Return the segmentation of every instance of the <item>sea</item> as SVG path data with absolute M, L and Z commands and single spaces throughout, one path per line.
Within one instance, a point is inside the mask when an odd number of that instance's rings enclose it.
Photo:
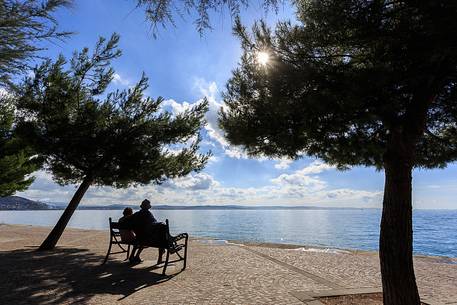
M 291 244 L 329 250 L 340 249 L 378 250 L 379 232 L 381 213 L 381 209 L 274 209 L 240 210 L 236 209 L 208 210 L 152 210 L 155 217 L 162 222 L 169 218 L 171 233 L 187 232 L 194 237 L 207 237 L 223 241 L 240 241 Z M 436 256 L 457 257 L 457 210 L 417 210 L 413 211 L 414 249 L 415 254 Z M 63 210 L 43 210 L 41 211 L 0 211 L 0 223 L 13 224 L 24 224 L 42 226 L 54 226 Z M 121 215 L 122 210 L 77 210 L 70 221 L 68 227 L 90 229 L 107 230 L 109 217 L 116 221 Z

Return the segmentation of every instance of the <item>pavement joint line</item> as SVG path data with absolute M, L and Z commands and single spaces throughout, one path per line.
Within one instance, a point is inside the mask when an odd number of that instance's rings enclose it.
M 382 291 L 380 288 L 371 287 L 373 288 L 358 288 L 336 289 L 327 290 L 309 291 L 290 291 L 289 293 L 296 298 L 302 302 L 308 305 L 312 305 L 323 304 L 323 303 L 319 301 L 319 298 L 326 297 L 334 297 L 348 295 L 378 293 Z
M 372 287 L 366 287 L 364 288 L 358 288 L 336 289 L 327 290 L 309 291 L 290 291 L 289 293 L 296 298 L 304 303 L 308 305 L 323 304 L 317 300 L 320 298 L 327 297 L 334 297 L 350 295 L 357 295 L 377 293 L 382 293 L 382 288 Z M 435 300 L 426 297 L 421 299 L 421 303 L 428 305 L 445 305 L 445 304 Z M 315 303 L 315 301 L 319 302 L 320 303 Z
M 457 303 L 446 303 L 446 304 L 435 300 L 433 299 L 425 298 L 421 298 L 421 302 L 427 305 L 440 305 L 453 304 L 457 304 Z
M 302 292 L 312 297 L 318 298 L 323 297 L 332 297 L 348 295 L 369 294 L 376 293 L 380 293 L 382 292 L 382 288 L 373 287 L 371 288 L 356 288 L 334 289 L 330 290 L 310 291 L 306 291 Z
M 309 301 L 304 304 L 308 305 L 324 305 L 324 303 L 323 303 L 318 300 L 311 300 L 313 301 Z
M 343 289 L 346 288 L 334 282 L 299 268 L 284 262 L 265 254 L 255 250 L 243 245 L 238 246 L 244 249 L 259 256 L 271 261 L 289 270 L 300 274 L 330 288 L 335 289 Z

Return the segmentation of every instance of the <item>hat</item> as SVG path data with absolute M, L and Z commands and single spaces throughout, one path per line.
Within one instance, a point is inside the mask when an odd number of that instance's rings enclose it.
M 144 199 L 141 204 L 140 207 L 143 209 L 149 209 L 151 208 L 151 204 L 149 200 L 148 199 Z

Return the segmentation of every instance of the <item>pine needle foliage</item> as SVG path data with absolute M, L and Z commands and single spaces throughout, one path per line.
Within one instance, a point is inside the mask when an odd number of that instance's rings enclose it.
M 229 15 L 233 18 L 239 15 L 240 11 L 247 8 L 249 5 L 260 4 L 266 10 L 272 9 L 277 10 L 279 6 L 285 0 L 261 0 L 256 3 L 248 0 L 137 0 L 137 7 L 144 9 L 146 15 L 146 19 L 150 22 L 154 30 L 160 25 L 165 26 L 168 24 L 175 25 L 176 18 L 183 18 L 186 14 L 195 17 L 194 21 L 197 31 L 202 35 L 204 31 L 212 28 L 210 15 L 213 11 L 214 13 L 227 11 Z
M 47 61 L 35 69 L 33 77 L 28 78 L 21 88 L 18 104 L 22 119 L 18 127 L 23 138 L 28 140 L 46 160 L 46 168 L 51 172 L 58 183 L 64 184 L 81 182 L 85 177 L 91 177 L 94 184 L 117 187 L 126 187 L 132 184 L 160 183 L 165 179 L 186 175 L 192 171 L 202 169 L 209 156 L 198 153 L 198 139 L 189 145 L 185 145 L 199 133 L 207 107 L 207 102 L 201 103 L 175 117 L 171 114 L 160 109 L 163 98 L 152 99 L 143 95 L 147 87 L 147 78 L 143 75 L 139 82 L 130 89 L 105 93 L 107 87 L 113 78 L 114 71 L 110 66 L 110 61 L 120 56 L 121 52 L 117 48 L 119 36 L 114 34 L 108 41 L 101 37 L 91 55 L 87 48 L 74 55 L 69 64 L 62 55 L 55 62 Z M 177 153 L 173 153 L 166 147 L 179 144 L 186 146 Z
M 457 3 L 446 1 L 328 1 L 296 1 L 299 25 L 280 21 L 274 32 L 262 22 L 258 22 L 250 32 L 237 21 L 234 31 L 241 40 L 244 53 L 239 66 L 228 83 L 224 98 L 229 110 L 221 113 L 221 125 L 232 144 L 243 145 L 251 155 L 287 156 L 295 159 L 303 154 L 320 158 L 341 168 L 360 165 L 383 169 L 389 140 L 394 130 L 400 129 L 403 134 L 411 136 L 415 146 L 413 166 L 427 168 L 443 167 L 457 158 L 457 106 L 456 102 L 457 51 Z M 425 128 L 418 134 L 411 129 L 416 128 L 414 110 L 426 106 Z M 267 66 L 258 65 L 256 54 L 262 50 L 271 56 Z
M 0 197 L 9 196 L 18 191 L 23 191 L 35 180 L 30 176 L 34 171 L 38 169 L 40 165 L 40 161 L 31 149 L 20 139 L 16 136 L 14 128 L 14 109 L 10 95 L 0 93 Z
M 19 0 L 0 0 L 0 87 L 10 86 L 13 78 L 30 69 L 33 60 L 39 58 L 37 52 L 45 48 L 40 43 L 47 41 L 61 40 L 71 34 L 68 32 L 61 32 L 57 30 L 57 21 L 53 16 L 56 10 L 62 7 L 66 7 L 71 4 L 71 0 L 53 0 L 41 1 Z

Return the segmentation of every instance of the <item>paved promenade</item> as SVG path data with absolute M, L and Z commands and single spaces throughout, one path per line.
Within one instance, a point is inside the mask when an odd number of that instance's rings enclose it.
M 181 262 L 168 268 L 166 276 L 160 276 L 162 269 L 153 266 L 157 253 L 157 249 L 146 249 L 143 256 L 144 262 L 134 267 L 123 261 L 121 255 L 113 255 L 106 265 L 101 266 L 108 242 L 108 232 L 71 229 L 66 230 L 55 252 L 36 252 L 36 248 L 49 232 L 49 228 L 5 225 L 0 225 L 0 286 L 1 304 L 188 304 L 322 304 L 316 300 L 317 296 L 356 292 L 371 292 L 380 291 L 379 263 L 376 253 L 342 251 L 338 253 L 325 253 L 285 247 L 279 248 L 272 245 L 252 245 L 226 244 L 216 241 L 192 239 L 190 243 L 188 268 L 180 273 Z M 457 259 L 416 257 L 415 264 L 418 283 L 422 299 L 430 304 L 457 304 Z

